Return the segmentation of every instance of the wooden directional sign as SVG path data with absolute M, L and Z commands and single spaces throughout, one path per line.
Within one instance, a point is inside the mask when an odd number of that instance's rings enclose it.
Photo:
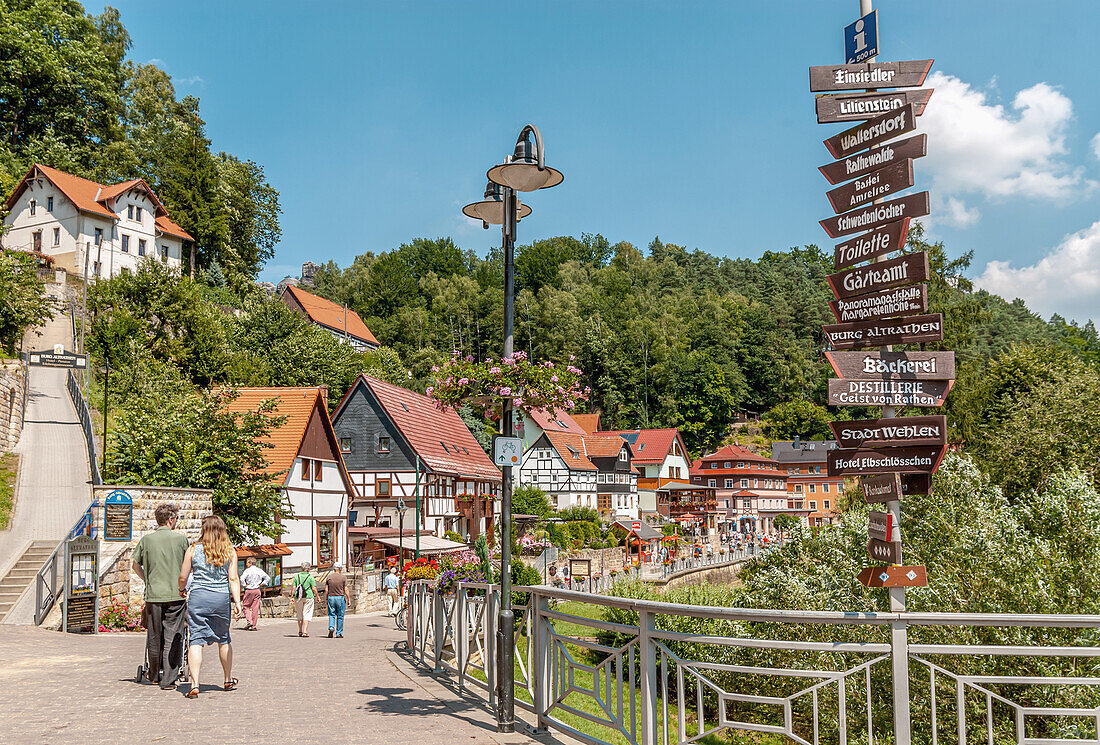
M 926 314 L 896 319 L 826 325 L 822 327 L 826 338 L 834 349 L 854 349 L 899 344 L 939 341 L 943 339 L 943 314 Z
M 918 587 L 927 586 L 927 572 L 925 566 L 890 566 L 886 567 L 867 567 L 858 574 L 858 579 L 866 588 Z
M 930 276 L 929 252 L 923 251 L 916 253 L 903 255 L 889 260 L 849 269 L 830 275 L 826 278 L 836 298 L 843 299 L 878 291 L 893 287 L 927 281 Z
M 29 353 L 28 358 L 29 365 L 34 366 L 70 368 L 82 369 L 87 367 L 87 355 L 71 353 L 62 349 L 51 351 L 34 351 Z
M 906 243 L 910 219 L 904 219 L 885 224 L 869 232 L 854 237 L 845 242 L 835 246 L 834 269 L 840 270 L 886 254 L 901 250 Z
M 927 154 L 927 135 L 921 134 L 906 139 L 886 143 L 864 152 L 852 155 L 819 167 L 819 170 L 830 184 L 836 185 L 906 159 L 915 159 L 923 157 Z
M 928 300 L 927 285 L 921 284 L 895 288 L 845 299 L 830 301 L 829 306 L 837 320 L 841 322 L 864 321 L 923 313 L 928 310 Z
M 843 158 L 863 150 L 877 145 L 914 130 L 916 125 L 916 114 L 912 105 L 907 105 L 899 109 L 891 111 L 849 129 L 825 140 L 824 144 L 835 159 Z
M 890 222 L 907 218 L 921 217 L 930 213 L 929 193 L 926 191 L 877 204 L 862 207 L 844 214 L 818 221 L 830 238 L 835 238 L 845 235 L 875 228 Z
M 913 186 L 914 180 L 911 158 L 898 163 L 892 164 L 867 174 L 826 193 L 834 212 L 839 214 L 879 198 L 890 196 Z
M 902 493 L 906 496 L 921 495 L 928 495 L 931 491 L 933 478 L 931 474 L 901 474 Z
M 813 66 L 809 68 L 810 92 L 818 92 L 888 88 L 915 87 L 922 85 L 934 61 L 934 59 L 893 62 L 875 62 L 847 65 Z
M 943 405 L 948 394 L 955 380 L 853 380 L 830 378 L 828 382 L 828 405 L 837 406 L 900 406 L 939 407 Z
M 828 423 L 840 448 L 926 446 L 943 446 L 946 442 L 946 417 L 942 415 L 900 417 L 866 420 L 835 421 Z
M 945 451 L 943 446 L 923 446 L 917 447 L 883 448 L 862 448 L 858 449 L 840 448 L 829 450 L 827 454 L 828 476 L 857 476 L 888 473 L 917 473 L 930 474 L 936 471 Z
M 887 541 L 876 539 L 872 537 L 868 540 L 867 549 L 869 557 L 873 560 L 887 562 L 891 564 L 899 564 L 902 559 L 902 543 L 894 541 Z M 872 515 L 887 513 L 870 513 Z
M 903 495 L 901 475 L 896 473 L 864 477 L 860 482 L 866 503 L 884 503 L 892 501 L 900 501 Z
M 869 513 L 869 520 L 868 535 L 871 539 L 884 542 L 895 542 L 894 532 L 893 515 L 888 512 L 871 511 Z M 898 563 L 895 560 L 890 563 Z
M 954 352 L 882 351 L 848 352 L 828 351 L 824 354 L 838 377 L 847 379 L 904 380 L 946 380 L 955 378 L 955 363 Z
M 929 88 L 874 93 L 856 92 L 827 95 L 820 95 L 815 99 L 818 123 L 823 124 L 864 120 L 901 109 L 907 105 L 912 105 L 915 116 L 921 116 L 934 90 Z

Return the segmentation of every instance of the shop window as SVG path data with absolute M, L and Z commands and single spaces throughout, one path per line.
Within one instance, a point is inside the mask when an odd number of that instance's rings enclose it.
M 319 567 L 331 567 L 336 558 L 337 547 L 336 528 L 336 522 L 317 522 L 317 558 Z

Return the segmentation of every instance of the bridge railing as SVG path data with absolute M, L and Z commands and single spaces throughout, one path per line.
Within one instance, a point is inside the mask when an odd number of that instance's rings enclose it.
M 541 586 L 515 593 L 516 641 L 515 702 L 540 727 L 563 732 L 588 742 L 654 745 L 708 741 L 726 731 L 740 731 L 754 738 L 781 739 L 801 745 L 887 743 L 933 745 L 1071 745 L 1100 743 L 1100 647 L 1097 643 L 1100 616 L 1003 614 L 859 613 L 744 609 L 681 605 L 590 594 Z M 496 630 L 499 588 L 489 584 L 461 584 L 454 594 L 441 594 L 425 582 L 410 586 L 408 642 L 415 659 L 467 689 L 482 691 L 491 706 L 496 704 Z
M 80 384 L 79 374 L 69 369 L 67 376 L 67 389 L 76 410 L 86 443 L 91 480 L 94 485 L 102 485 L 102 479 L 96 441 L 92 425 L 91 413 Z

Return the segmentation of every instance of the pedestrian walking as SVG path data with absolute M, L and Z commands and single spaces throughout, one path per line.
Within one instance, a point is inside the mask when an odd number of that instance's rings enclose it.
M 178 587 L 181 594 L 187 593 L 187 618 L 189 635 L 188 660 L 191 687 L 186 697 L 195 699 L 199 692 L 199 674 L 201 669 L 203 648 L 207 645 L 216 643 L 223 672 L 223 689 L 227 691 L 235 689 L 239 681 L 231 675 L 233 657 L 230 637 L 231 605 L 238 616 L 243 614 L 240 597 L 240 581 L 237 571 L 237 554 L 230 541 L 223 519 L 213 514 L 203 518 L 200 541 L 188 548 L 178 578 Z M 186 590 L 189 578 L 191 582 L 190 591 Z
M 316 582 L 310 571 L 311 565 L 309 561 L 303 561 L 300 570 L 293 579 L 292 590 L 298 626 L 298 637 L 308 637 L 308 626 L 313 616 L 315 601 L 319 600 L 316 587 Z
M 327 598 L 328 618 L 328 637 L 343 638 L 344 618 L 347 606 L 350 601 L 347 585 L 346 576 L 343 572 L 343 563 L 335 562 L 332 573 L 325 578 L 325 593 Z
M 163 502 L 156 507 L 154 512 L 158 528 L 140 539 L 132 557 L 134 571 L 145 583 L 145 620 L 147 631 L 146 649 L 148 661 L 147 682 L 159 684 L 163 690 L 175 686 L 182 662 L 185 621 L 185 601 L 175 582 L 189 546 L 185 535 L 175 531 L 178 520 L 178 505 Z
M 388 598 L 389 606 L 389 615 L 395 616 L 400 608 L 399 595 L 399 581 L 397 575 L 396 568 L 391 567 L 388 573 L 383 576 L 383 589 Z
M 258 621 L 262 594 L 262 588 L 270 582 L 270 576 L 256 565 L 254 557 L 247 557 L 246 562 L 246 569 L 240 576 L 243 593 L 242 603 L 246 622 L 245 630 L 256 630 Z

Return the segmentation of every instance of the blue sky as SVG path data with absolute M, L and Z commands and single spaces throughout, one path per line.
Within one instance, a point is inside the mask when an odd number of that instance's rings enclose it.
M 520 225 L 520 243 L 552 235 L 597 232 L 644 248 L 653 237 L 722 255 L 750 257 L 804 243 L 832 246 L 816 222 L 831 213 L 817 166 L 830 160 L 820 141 L 844 127 L 816 124 L 806 67 L 841 61 L 843 27 L 858 16 L 858 0 L 798 0 L 763 2 L 331 2 L 117 2 L 138 62 L 154 61 L 173 76 L 179 94 L 198 94 L 214 147 L 260 162 L 281 194 L 283 239 L 263 278 L 277 281 L 308 259 L 348 264 L 359 252 L 387 250 L 416 237 L 452 236 L 461 246 L 483 252 L 500 237 L 461 216 L 461 205 L 481 197 L 487 169 L 509 152 L 524 123 L 538 123 L 547 144 L 548 161 L 566 174 L 562 186 L 528 196 L 534 213 Z M 1020 296 L 1041 313 L 1100 320 L 1100 138 L 1100 97 L 1095 31 L 1100 25 L 1100 2 L 1067 0 L 1053 6 L 1019 1 L 884 0 L 879 3 L 881 60 L 934 58 L 934 94 L 921 127 L 929 133 L 929 157 L 916 162 L 917 186 L 933 192 L 929 232 L 953 253 L 974 250 L 972 274 L 980 284 L 1009 297 Z

